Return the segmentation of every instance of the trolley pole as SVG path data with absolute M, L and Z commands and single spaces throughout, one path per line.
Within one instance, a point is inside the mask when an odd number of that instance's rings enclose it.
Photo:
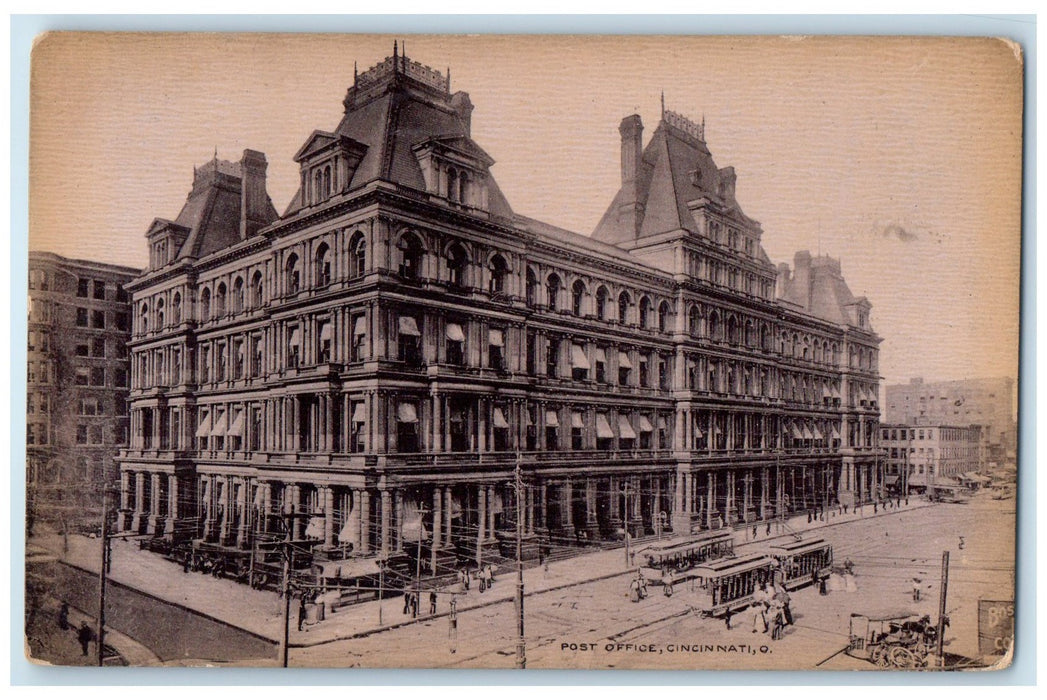
M 521 454 L 518 450 L 516 456 L 515 473 L 516 505 L 516 560 L 517 576 L 516 597 L 517 631 L 516 667 L 520 669 L 526 668 L 526 652 L 524 626 L 524 589 L 522 551 L 523 521 L 523 492 Z
M 100 668 L 104 663 L 104 654 L 103 650 L 105 621 L 105 609 L 107 585 L 107 578 L 110 555 L 110 542 L 108 509 L 109 511 L 109 496 L 108 487 L 103 487 L 101 537 L 102 553 L 99 580 L 98 618 L 97 641 L 97 664 Z
M 290 585 L 291 549 L 292 532 L 295 514 L 293 503 L 289 511 L 284 514 L 285 526 L 285 540 L 283 544 L 283 571 L 282 590 L 284 599 L 283 618 L 283 632 L 279 649 L 281 663 L 282 667 L 288 667 L 289 645 L 290 611 L 291 606 Z
M 943 648 L 944 638 L 944 622 L 946 614 L 946 607 L 948 580 L 949 558 L 950 554 L 947 550 L 943 552 L 942 559 L 941 589 L 940 594 L 938 626 L 937 627 L 937 654 L 939 667 L 944 668 Z

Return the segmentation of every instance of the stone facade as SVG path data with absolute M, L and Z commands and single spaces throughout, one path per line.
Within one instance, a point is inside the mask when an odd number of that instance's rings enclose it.
M 438 72 L 395 55 L 357 77 L 344 100 L 345 114 L 334 132 L 314 131 L 294 158 L 301 166 L 301 188 L 281 216 L 266 197 L 264 155 L 247 150 L 239 164 L 216 160 L 198 169 L 187 203 L 175 221 L 156 220 L 147 234 L 153 256 L 150 268 L 131 285 L 135 304 L 131 400 L 132 442 L 121 458 L 126 529 L 244 547 L 254 532 L 272 534 L 275 512 L 304 511 L 294 534 L 331 553 L 388 557 L 410 551 L 434 570 L 483 556 L 514 537 L 518 496 L 527 550 L 632 535 L 688 532 L 773 518 L 785 513 L 874 498 L 883 488 L 877 449 L 878 345 L 866 300 L 851 297 L 835 260 L 798 254 L 793 272 L 777 269 L 762 250 L 760 225 L 743 214 L 734 198 L 734 170 L 715 166 L 698 126 L 668 111 L 645 148 L 638 115 L 622 121 L 622 187 L 592 237 L 572 233 L 513 212 L 489 171 L 493 161 L 470 137 L 472 102 Z M 518 463 L 524 479 L 519 493 L 511 483 Z

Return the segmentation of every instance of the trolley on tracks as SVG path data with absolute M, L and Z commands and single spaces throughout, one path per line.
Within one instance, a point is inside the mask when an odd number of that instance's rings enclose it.
M 766 546 L 761 550 L 775 561 L 777 581 L 788 590 L 794 590 L 826 578 L 831 574 L 833 562 L 833 545 L 822 538 L 816 539 L 773 543 Z
M 719 616 L 748 607 L 752 602 L 754 592 L 760 584 L 770 581 L 775 564 L 773 559 L 763 554 L 750 554 L 739 557 L 732 557 L 709 562 L 696 567 L 692 570 L 696 600 L 694 604 L 697 612 L 703 616 Z
M 654 544 L 641 550 L 638 554 L 643 558 L 639 571 L 647 582 L 671 586 L 692 578 L 695 567 L 708 561 L 734 555 L 733 535 L 724 531 L 697 536 L 689 536 Z

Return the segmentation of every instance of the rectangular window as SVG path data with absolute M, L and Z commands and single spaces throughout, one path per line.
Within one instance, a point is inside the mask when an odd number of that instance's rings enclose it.
M 588 379 L 590 364 L 586 355 L 584 346 L 573 342 L 571 346 L 572 379 L 576 381 L 583 381 Z
M 626 386 L 629 384 L 630 376 L 630 372 L 632 368 L 631 362 L 627 353 L 623 351 L 619 351 L 619 366 L 618 381 L 619 385 Z
M 102 310 L 92 310 L 91 315 L 91 327 L 97 329 L 105 329 L 105 312 Z
M 96 386 L 105 386 L 105 367 L 93 367 L 91 370 L 91 385 Z
M 546 360 L 546 376 L 553 378 L 558 377 L 558 369 L 560 349 L 560 340 L 556 338 L 550 338 L 548 342 L 548 350 Z
M 667 359 L 663 357 L 659 357 L 658 363 L 659 381 L 659 388 L 662 390 L 667 390 L 670 388 L 669 363 Z
M 326 364 L 332 362 L 332 334 L 331 323 L 327 321 L 322 321 L 318 323 L 317 332 L 318 341 L 317 352 L 317 359 L 320 364 Z
M 420 367 L 422 359 L 420 343 L 421 335 L 417 321 L 413 316 L 399 316 L 398 327 L 398 359 L 411 367 Z
M 78 278 L 77 297 L 86 298 L 88 297 L 89 286 L 90 284 L 90 280 L 85 278 Z
M 504 330 L 493 328 L 489 330 L 488 361 L 489 367 L 498 371 L 505 371 L 504 354 Z
M 601 383 L 606 383 L 606 350 L 599 346 L 595 351 L 594 373 L 596 382 Z
M 251 336 L 251 358 L 250 377 L 261 377 L 263 362 L 263 342 L 261 336 Z
M 558 415 L 556 410 L 550 409 L 546 411 L 545 430 L 545 449 L 548 451 L 555 451 L 559 449 L 558 438 L 558 432 L 559 428 Z
M 536 337 L 533 332 L 526 335 L 526 370 L 527 374 L 533 376 L 536 372 Z
M 115 326 L 118 330 L 126 332 L 129 331 L 129 327 L 128 314 L 124 313 L 117 313 L 114 320 Z
M 401 453 L 413 453 L 418 451 L 418 424 L 417 407 L 412 403 L 405 402 L 399 404 L 397 408 L 397 451 Z
M 465 334 L 461 324 L 457 323 L 449 322 L 446 327 L 445 337 L 446 347 L 446 363 L 453 365 L 463 365 L 465 360 L 464 353 Z
M 92 416 L 101 414 L 101 410 L 100 403 L 97 397 L 83 397 L 79 399 L 79 415 L 85 415 Z
M 119 387 L 126 387 L 128 384 L 127 372 L 126 369 L 118 368 L 114 370 L 114 386 Z
M 648 362 L 646 357 L 640 357 L 639 362 L 639 386 L 646 387 L 649 385 Z
M 129 298 L 127 293 L 123 286 L 117 283 L 116 290 L 116 301 L 121 303 L 125 303 L 129 301 Z
M 88 309 L 79 306 L 76 310 L 76 325 L 79 327 L 88 327 Z
M 217 377 L 217 381 L 225 381 L 227 377 L 226 345 L 223 343 L 216 344 L 215 354 L 215 358 Z
M 90 349 L 87 343 L 76 344 L 75 354 L 79 357 L 88 357 L 90 353 Z
M 366 348 L 367 326 L 365 317 L 363 314 L 352 317 L 352 338 L 350 362 L 360 362 L 364 360 L 366 356 Z
M 365 443 L 367 431 L 367 415 L 366 406 L 363 401 L 351 402 L 351 413 L 350 438 L 349 451 L 355 453 L 361 453 L 365 452 Z
M 85 367 L 80 367 L 75 369 L 75 375 L 74 380 L 76 385 L 81 386 L 86 386 L 89 384 L 90 376 L 90 370 Z
M 572 450 L 580 450 L 584 449 L 584 436 L 583 438 L 584 423 L 583 414 L 578 411 L 574 411 L 571 415 L 572 424 L 571 429 L 571 444 Z
M 297 326 L 289 326 L 288 331 L 286 367 L 294 368 L 299 365 L 300 357 L 300 350 L 301 340 L 300 331 Z
M 93 298 L 97 300 L 105 300 L 105 293 L 106 285 L 104 281 L 96 280 L 93 283 Z
M 76 439 L 76 444 L 81 445 L 87 444 L 88 440 L 88 429 L 86 425 L 81 424 L 77 426 Z
M 93 425 L 89 427 L 89 433 L 88 442 L 92 445 L 99 445 L 103 444 L 103 426 L 99 425 Z
M 104 338 L 93 338 L 91 345 L 92 345 L 91 356 L 98 358 L 104 358 L 106 355 L 106 344 Z

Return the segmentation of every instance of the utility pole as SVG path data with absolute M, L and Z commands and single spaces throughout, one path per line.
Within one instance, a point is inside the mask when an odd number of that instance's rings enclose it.
M 515 470 L 516 508 L 516 560 L 517 576 L 516 597 L 517 631 L 516 667 L 520 669 L 526 668 L 526 652 L 524 630 L 524 588 L 522 554 L 523 518 L 523 494 L 521 453 L 517 450 Z
M 109 514 L 108 487 L 103 485 L 101 537 L 102 553 L 99 577 L 98 622 L 97 637 L 97 663 L 99 667 L 103 666 L 104 660 L 103 646 L 104 642 L 105 610 L 108 571 L 110 555 Z
M 292 532 L 295 515 L 295 509 L 292 503 L 289 510 L 284 513 L 285 531 L 285 540 L 283 544 L 283 571 L 282 590 L 284 599 L 283 620 L 283 632 L 279 649 L 281 665 L 288 668 L 290 614 L 291 600 L 290 592 L 291 548 Z
M 949 558 L 950 552 L 947 550 L 943 552 L 942 561 L 941 588 L 940 592 L 939 611 L 937 630 L 937 647 L 936 651 L 940 668 L 944 668 L 943 648 L 944 640 L 944 624 L 946 613 L 946 605 L 948 581 Z
M 623 491 L 624 495 L 624 507 L 623 511 L 625 538 L 624 536 L 625 546 L 624 552 L 625 554 L 625 563 L 628 568 L 630 565 L 630 542 L 629 519 L 629 482 L 627 478 L 624 483 Z

